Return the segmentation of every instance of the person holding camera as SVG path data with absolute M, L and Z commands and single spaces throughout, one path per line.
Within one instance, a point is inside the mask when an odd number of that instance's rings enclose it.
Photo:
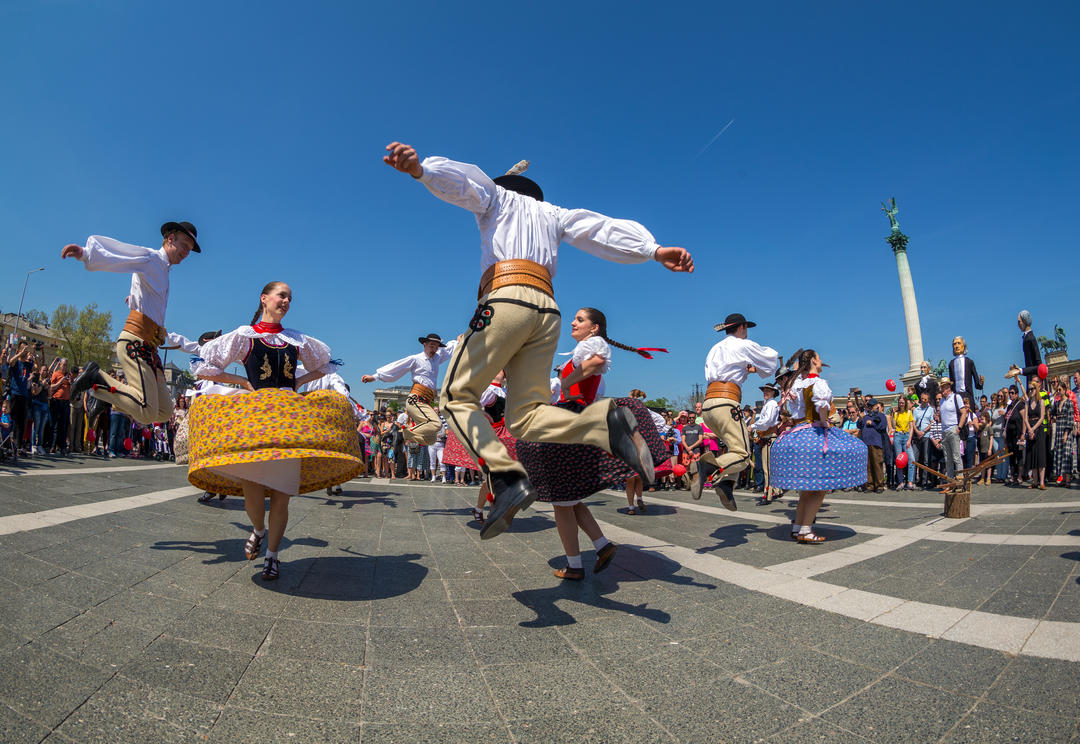
M 8 397 L 10 404 L 14 440 L 19 453 L 25 455 L 24 446 L 26 427 L 30 409 L 30 380 L 34 365 L 33 350 L 26 341 L 18 341 L 15 352 L 9 359 L 9 380 Z

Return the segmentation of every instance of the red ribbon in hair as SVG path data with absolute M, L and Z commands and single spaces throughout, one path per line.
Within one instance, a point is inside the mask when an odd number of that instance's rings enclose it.
M 634 351 L 646 359 L 653 359 L 654 357 L 648 352 L 656 352 L 669 353 L 667 349 L 662 348 L 644 347 L 634 349 Z

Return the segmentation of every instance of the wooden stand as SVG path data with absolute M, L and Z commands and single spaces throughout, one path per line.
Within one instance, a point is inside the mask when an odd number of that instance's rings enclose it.
M 971 493 L 968 489 L 959 491 L 946 491 L 944 498 L 944 509 L 945 517 L 957 519 L 970 517 L 970 509 Z
M 952 478 L 944 474 L 918 463 L 912 463 L 918 468 L 937 477 L 943 481 L 938 490 L 944 494 L 944 517 L 958 519 L 970 517 L 971 490 L 971 481 L 977 479 L 987 469 L 995 466 L 1009 457 L 1010 453 L 1003 451 L 974 467 L 960 471 Z

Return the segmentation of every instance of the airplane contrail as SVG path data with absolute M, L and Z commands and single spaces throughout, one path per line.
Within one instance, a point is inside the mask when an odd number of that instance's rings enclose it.
M 733 117 L 695 156 L 695 158 L 699 157 L 734 123 L 735 119 Z

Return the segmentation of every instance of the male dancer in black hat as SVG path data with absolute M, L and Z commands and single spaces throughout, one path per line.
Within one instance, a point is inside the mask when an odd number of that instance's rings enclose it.
M 559 336 L 560 316 L 550 281 L 556 267 L 559 246 L 563 241 L 602 258 L 621 263 L 638 263 L 653 259 L 671 271 L 692 272 L 692 258 L 684 248 L 659 246 L 650 233 L 635 221 L 614 219 L 583 209 L 565 209 L 543 201 L 541 187 L 518 171 L 492 179 L 476 166 L 431 156 L 422 162 L 413 147 L 395 141 L 386 147 L 385 163 L 420 180 L 436 197 L 473 212 L 481 234 L 481 277 L 477 309 L 462 342 L 454 352 L 442 391 L 441 407 L 450 427 L 471 453 L 488 478 L 495 502 L 480 536 L 488 539 L 504 531 L 518 510 L 529 505 L 536 496 L 522 466 L 510 456 L 483 413 L 480 396 L 500 370 L 505 370 L 508 387 L 506 421 L 513 436 L 531 441 L 593 444 L 622 459 L 649 484 L 654 480 L 654 463 L 629 409 L 613 407 L 611 399 L 598 400 L 577 414 L 550 404 L 549 374 Z
M 430 333 L 425 337 L 417 338 L 423 347 L 423 351 L 379 367 L 373 375 L 365 375 L 360 379 L 364 384 L 375 381 L 394 382 L 408 372 L 412 372 L 412 387 L 406 401 L 406 413 L 414 424 L 402 432 L 406 440 L 418 443 L 426 447 L 434 443 L 442 426 L 442 422 L 433 406 L 436 394 L 436 387 L 440 364 L 448 360 L 458 343 L 457 339 L 444 343 L 438 334 Z
M 165 318 L 169 289 L 169 272 L 192 252 L 201 252 L 195 226 L 189 222 L 168 222 L 161 226 L 162 246 L 156 249 L 128 244 L 103 236 L 89 236 L 85 246 L 70 244 L 62 248 L 61 257 L 81 259 L 88 271 L 106 271 L 132 274 L 130 294 L 127 300 L 129 313 L 116 344 L 116 354 L 125 382 L 121 382 L 101 372 L 97 364 L 91 360 L 73 382 L 71 390 L 72 398 L 90 388 L 92 398 L 109 403 L 141 424 L 150 424 L 169 420 L 173 410 L 173 403 L 165 382 L 163 367 L 157 348 L 166 342 Z M 101 405 L 93 399 L 88 406 L 88 418 L 92 426 Z
M 715 326 L 715 331 L 724 331 L 726 336 L 711 349 L 706 359 L 705 370 L 707 383 L 706 402 L 702 410 L 704 421 L 726 446 L 726 453 L 716 457 L 710 450 L 703 454 L 691 479 L 691 494 L 694 499 L 700 499 L 704 483 L 711 475 L 718 474 L 720 478 L 714 484 L 717 494 L 725 508 L 734 511 L 738 508 L 733 497 L 734 484 L 738 474 L 750 464 L 750 443 L 746 424 L 740 414 L 741 388 L 749 372 L 756 372 L 764 379 L 774 374 L 780 365 L 778 352 L 749 340 L 747 336 L 748 329 L 757 326 L 738 313 L 732 313 L 722 323 Z

